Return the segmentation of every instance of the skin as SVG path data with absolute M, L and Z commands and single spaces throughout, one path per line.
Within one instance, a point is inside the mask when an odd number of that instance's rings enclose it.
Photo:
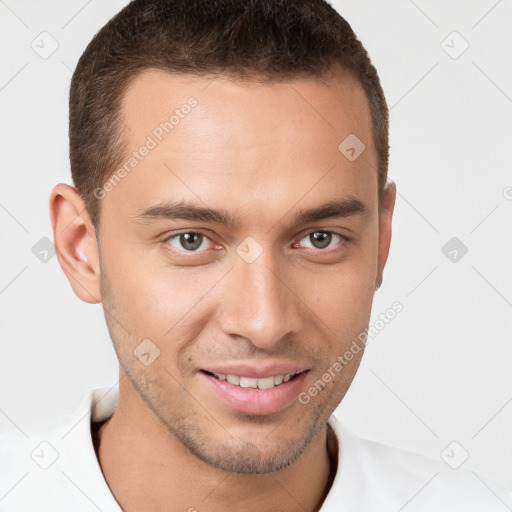
M 106 321 L 120 363 L 119 404 L 113 416 L 94 435 L 100 463 L 107 482 L 123 510 L 190 510 L 316 510 L 321 506 L 330 486 L 329 456 L 337 454 L 336 440 L 327 436 L 327 421 L 351 385 L 363 350 L 307 405 L 294 400 L 285 409 L 269 415 L 249 415 L 234 411 L 216 398 L 199 373 L 201 367 L 228 362 L 264 363 L 270 361 L 297 363 L 310 369 L 299 391 L 305 391 L 316 382 L 369 324 L 373 295 L 379 286 L 389 250 L 396 188 L 392 181 L 385 187 L 379 214 L 376 153 L 373 145 L 368 102 L 359 83 L 341 69 L 334 69 L 321 81 L 305 78 L 266 84 L 239 82 L 220 77 L 177 76 L 151 70 L 142 72 L 132 83 L 123 100 L 124 137 L 128 153 L 140 147 L 151 132 L 192 95 L 199 103 L 135 168 L 101 200 L 99 244 L 83 201 L 73 187 L 59 183 L 51 193 L 50 208 L 57 257 L 76 295 L 87 303 L 103 303 Z M 136 216 L 147 208 L 171 200 L 183 200 L 199 206 L 226 210 L 239 218 L 235 228 L 211 222 L 159 218 L 142 220 Z M 368 213 L 294 224 L 297 211 L 349 196 L 365 203 Z M 356 134 L 367 149 L 352 163 L 337 148 L 348 134 Z M 160 356 L 147 367 L 132 352 L 146 338 L 159 348 Z M 248 264 L 235 250 L 250 235 L 262 249 L 260 257 Z M 186 231 L 206 236 L 196 253 L 186 249 L 175 234 Z M 325 230 L 349 237 L 348 242 L 334 234 L 325 249 L 309 235 Z

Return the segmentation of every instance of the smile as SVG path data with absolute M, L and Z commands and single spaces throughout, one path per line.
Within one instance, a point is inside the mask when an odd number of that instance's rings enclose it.
M 251 377 L 209 372 L 204 371 L 220 380 L 224 380 L 231 384 L 244 388 L 265 389 L 270 389 L 276 386 L 278 386 L 289 381 L 299 373 L 282 375 L 271 376 L 260 378 Z
M 236 373 L 242 374 L 214 372 L 210 370 L 202 370 L 198 372 L 201 381 L 212 394 L 212 399 L 217 400 L 229 409 L 242 413 L 254 415 L 271 415 L 289 407 L 295 402 L 304 385 L 304 381 L 310 369 L 299 371 L 295 368 L 295 373 L 284 373 L 279 369 L 257 372 L 261 374 L 257 376 L 246 375 L 251 370 L 239 368 Z M 285 365 L 290 372 L 290 365 Z M 275 371 L 276 375 L 270 375 Z

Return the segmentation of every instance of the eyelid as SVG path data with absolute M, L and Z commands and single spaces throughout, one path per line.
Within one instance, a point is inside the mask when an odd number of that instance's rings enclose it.
M 301 234 L 297 235 L 301 238 L 303 238 L 308 235 L 319 232 L 335 234 L 341 236 L 339 237 L 351 238 L 347 235 L 337 230 L 340 228 L 311 228 L 304 230 Z

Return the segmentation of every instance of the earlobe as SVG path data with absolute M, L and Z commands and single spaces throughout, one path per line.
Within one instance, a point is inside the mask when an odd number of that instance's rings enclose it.
M 375 285 L 375 291 L 381 286 L 383 279 L 383 273 L 388 257 L 390 247 L 392 231 L 392 219 L 396 198 L 396 183 L 392 180 L 388 179 L 382 195 L 382 205 L 379 217 L 379 237 L 378 258 L 377 275 Z
M 82 300 L 92 304 L 101 302 L 99 254 L 95 230 L 83 200 L 75 188 L 62 183 L 55 186 L 50 196 L 49 207 L 56 254 L 60 265 L 67 277 L 75 294 Z

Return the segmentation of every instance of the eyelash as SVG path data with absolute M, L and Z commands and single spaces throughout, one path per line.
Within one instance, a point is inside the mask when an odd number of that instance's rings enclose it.
M 315 233 L 324 233 L 334 235 L 340 238 L 340 241 L 333 247 L 324 249 L 310 248 L 305 248 L 309 251 L 313 251 L 327 254 L 336 250 L 335 248 L 340 242 L 344 244 L 350 242 L 350 238 L 336 231 L 317 229 L 308 232 L 299 238 L 301 240 Z M 214 243 L 207 235 L 199 231 L 194 231 L 190 230 L 188 231 L 183 231 L 170 235 L 163 240 L 164 244 L 170 245 L 170 241 L 179 237 L 184 234 L 197 234 L 213 243 Z M 201 254 L 207 251 L 205 250 L 197 251 L 191 251 L 183 250 L 179 251 L 174 248 L 171 251 L 178 254 Z M 299 244 L 293 243 L 294 247 Z

